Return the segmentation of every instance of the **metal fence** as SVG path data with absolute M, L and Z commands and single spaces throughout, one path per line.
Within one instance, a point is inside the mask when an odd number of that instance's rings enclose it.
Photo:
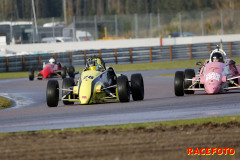
M 38 37 L 38 42 L 41 42 L 41 38 L 50 37 L 65 36 L 72 37 L 74 41 L 80 40 L 94 40 L 103 38 L 105 35 L 105 27 L 107 30 L 107 34 L 108 38 L 116 39 L 125 38 L 127 39 L 132 38 L 144 38 L 167 37 L 169 33 L 178 32 L 181 36 L 188 35 L 184 32 L 189 32 L 199 36 L 209 35 L 238 34 L 240 33 L 240 10 L 213 10 L 211 11 L 197 11 L 176 13 L 146 14 L 122 15 L 111 15 L 75 17 L 68 19 L 72 20 L 65 24 L 63 24 L 63 19 L 59 18 L 43 19 L 38 19 L 37 21 L 38 27 L 34 27 L 34 25 L 30 28 L 25 28 L 22 26 L 15 29 L 10 27 L 7 29 L 9 33 L 0 30 L 0 35 L 10 36 L 7 39 L 13 42 L 14 39 L 18 43 L 22 42 L 26 43 L 34 42 L 35 36 Z M 35 32 L 37 28 L 39 32 Z
M 34 67 L 36 69 L 41 69 L 43 62 L 47 62 L 52 57 L 56 58 L 56 60 L 62 63 L 66 66 L 71 66 L 69 65 L 78 66 L 85 66 L 87 58 L 95 55 L 99 56 L 103 58 L 107 65 L 112 64 L 136 63 L 143 62 L 153 62 L 168 61 L 177 60 L 200 59 L 204 59 L 209 57 L 210 50 L 214 49 L 220 43 L 205 43 L 201 44 L 178 45 L 170 46 L 157 46 L 129 48 L 113 49 L 91 50 L 84 50 L 72 52 L 67 52 L 50 54 L 28 55 L 18 56 L 4 57 L 0 57 L 0 72 L 26 71 L 28 71 L 30 67 Z M 222 45 L 228 57 L 233 57 L 240 56 L 240 42 L 224 42 Z

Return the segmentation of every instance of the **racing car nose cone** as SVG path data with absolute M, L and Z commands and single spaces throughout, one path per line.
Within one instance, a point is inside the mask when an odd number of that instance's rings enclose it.
M 49 74 L 50 69 L 48 68 L 50 67 L 45 67 L 42 73 L 43 77 L 43 78 L 47 78 Z
M 214 94 L 219 92 L 219 88 L 220 87 L 216 86 L 216 84 L 209 84 L 205 86 L 205 92 L 209 94 Z

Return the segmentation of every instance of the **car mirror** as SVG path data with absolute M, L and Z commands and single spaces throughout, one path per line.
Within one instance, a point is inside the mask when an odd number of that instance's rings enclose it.
M 229 65 L 233 65 L 237 62 L 234 61 L 231 61 L 230 60 Z
M 200 62 L 200 61 L 195 64 L 201 66 L 203 65 L 202 62 Z

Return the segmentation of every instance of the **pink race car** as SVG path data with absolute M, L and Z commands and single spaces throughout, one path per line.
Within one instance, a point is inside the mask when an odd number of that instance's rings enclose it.
M 228 91 L 229 90 L 240 90 L 240 73 L 239 75 L 240 70 L 240 66 L 236 66 L 234 61 L 231 59 L 227 59 L 226 54 L 224 51 L 217 46 L 217 49 L 213 50 L 210 55 L 210 59 L 207 59 L 204 64 L 203 66 L 201 62 L 196 62 L 198 63 L 196 64 L 201 66 L 199 73 L 195 75 L 195 71 L 192 69 L 187 69 L 183 72 L 184 71 L 177 71 L 175 74 L 174 85 L 175 95 L 178 96 L 184 96 L 184 92 L 186 94 L 194 94 L 194 91 L 204 91 L 208 94 L 214 94 Z

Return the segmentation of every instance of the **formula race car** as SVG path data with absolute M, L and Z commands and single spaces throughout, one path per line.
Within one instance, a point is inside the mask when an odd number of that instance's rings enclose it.
M 46 94 L 46 99 L 48 107 L 55 107 L 58 105 L 59 97 L 59 91 L 62 91 L 62 95 L 61 99 L 65 105 L 69 105 L 79 101 L 80 104 L 84 104 L 101 103 L 111 101 L 130 102 L 130 93 L 134 101 L 140 100 L 144 100 L 144 85 L 143 78 L 141 74 L 132 74 L 130 83 L 127 76 L 120 74 L 116 74 L 113 68 L 111 67 L 106 68 L 104 61 L 100 58 L 95 56 L 88 59 L 86 66 L 80 77 L 76 83 L 76 85 L 73 78 L 68 78 L 64 79 L 62 85 L 62 89 L 60 89 L 58 81 L 54 80 L 49 80 L 47 85 Z
M 55 63 L 55 59 L 51 58 L 47 64 L 43 63 L 43 69 L 38 72 L 37 75 L 37 79 L 40 80 L 48 78 L 55 78 L 62 77 L 62 79 L 66 78 L 68 72 L 69 77 L 75 78 L 75 68 L 72 66 L 71 66 L 68 68 L 63 65 L 59 62 Z M 29 80 L 34 80 L 34 69 L 32 68 L 30 68 L 29 75 Z
M 195 75 L 195 71 L 192 69 L 187 69 L 183 72 L 184 71 L 177 71 L 175 74 L 174 85 L 175 95 L 178 96 L 184 96 L 184 92 L 186 94 L 194 94 L 194 91 L 204 91 L 208 94 L 213 94 L 225 92 L 229 90 L 239 90 L 240 88 L 239 83 L 240 85 L 240 66 L 236 66 L 234 61 L 231 59 L 227 59 L 226 54 L 224 51 L 217 46 L 217 49 L 213 50 L 210 55 L 210 59 L 207 59 L 204 64 L 203 66 L 201 62 L 197 62 L 197 65 L 200 65 L 199 73 Z

